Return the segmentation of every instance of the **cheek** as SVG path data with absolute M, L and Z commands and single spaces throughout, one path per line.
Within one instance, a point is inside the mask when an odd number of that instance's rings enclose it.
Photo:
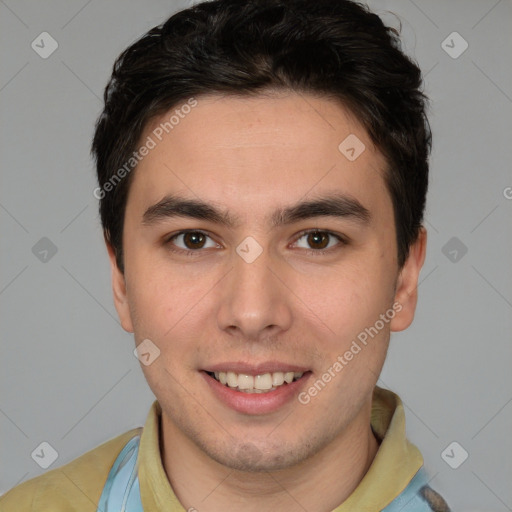
M 325 346 L 329 352 L 336 352 L 347 348 L 354 339 L 367 328 L 374 325 L 381 315 L 387 311 L 392 302 L 392 281 L 379 256 L 371 261 L 363 261 L 349 265 L 335 272 L 330 273 L 328 278 L 324 278 L 308 279 L 302 282 L 297 295 L 304 298 L 305 313 L 324 333 L 326 342 Z M 381 335 L 386 335 L 385 328 Z M 303 286 L 307 280 L 308 286 Z
M 315 299 L 323 311 L 327 312 L 332 316 L 338 316 L 341 320 L 350 314 L 350 318 L 364 316 L 372 311 L 374 303 L 381 301 L 383 282 L 378 263 L 362 260 L 358 262 L 348 262 L 334 271 L 326 273 L 322 279 L 321 284 L 314 289 Z
M 202 309 L 209 299 L 205 295 L 208 291 L 214 288 L 217 280 L 214 275 L 189 268 L 185 272 L 182 267 L 168 265 L 165 261 L 153 259 L 149 253 L 145 259 L 143 255 L 132 258 L 131 264 L 127 269 L 127 290 L 131 307 L 133 312 L 132 317 L 137 337 L 142 339 L 146 337 L 160 342 L 164 347 L 168 347 L 173 338 L 193 337 L 197 330 L 204 326 Z

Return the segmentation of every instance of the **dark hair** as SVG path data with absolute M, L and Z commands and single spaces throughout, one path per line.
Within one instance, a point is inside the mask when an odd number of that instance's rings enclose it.
M 386 159 L 385 181 L 393 203 L 398 251 L 398 266 L 402 267 L 422 225 L 428 184 L 428 159 L 431 147 L 431 133 L 425 112 L 427 99 L 420 89 L 422 83 L 420 69 L 401 50 L 398 31 L 384 25 L 379 17 L 360 4 L 347 0 L 214 0 L 176 13 L 160 26 L 155 27 L 123 52 L 115 62 L 112 76 L 104 92 L 105 107 L 97 122 L 92 148 L 97 167 L 100 213 L 106 241 L 112 245 L 119 268 L 123 271 L 122 235 L 127 197 L 133 173 L 128 172 L 137 165 L 133 155 L 148 122 L 179 104 L 205 94 L 254 95 L 271 90 L 297 91 L 338 100 L 354 114 Z

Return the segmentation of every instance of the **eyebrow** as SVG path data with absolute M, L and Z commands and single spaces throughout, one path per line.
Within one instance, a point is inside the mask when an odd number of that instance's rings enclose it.
M 329 217 L 346 218 L 357 221 L 362 224 L 366 225 L 370 223 L 371 217 L 371 212 L 356 199 L 348 195 L 339 193 L 333 193 L 278 209 L 271 214 L 268 220 L 271 227 L 277 227 L 292 224 L 301 220 L 319 217 Z M 233 229 L 240 225 L 240 219 L 228 212 L 202 200 L 185 198 L 174 195 L 167 195 L 157 203 L 147 208 L 142 218 L 142 224 L 149 226 L 175 217 L 190 218 L 208 221 Z

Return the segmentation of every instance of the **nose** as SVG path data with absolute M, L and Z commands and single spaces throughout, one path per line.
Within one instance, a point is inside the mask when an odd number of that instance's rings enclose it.
M 227 275 L 220 292 L 220 300 L 218 312 L 218 325 L 220 329 L 247 340 L 258 341 L 278 334 L 289 329 L 292 321 L 292 310 L 293 292 L 286 286 L 285 264 L 271 258 L 267 250 L 263 250 L 256 260 L 249 262 L 235 254 L 232 269 Z

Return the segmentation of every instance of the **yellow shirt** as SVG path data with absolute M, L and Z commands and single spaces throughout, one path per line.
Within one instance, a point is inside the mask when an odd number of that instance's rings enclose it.
M 18 485 L 0 498 L 0 512 L 7 512 L 79 512 L 95 512 L 110 469 L 125 444 L 136 434 L 142 433 L 139 450 L 139 478 L 141 498 L 144 511 L 187 512 L 176 497 L 168 480 L 161 459 L 159 445 L 160 436 L 159 431 L 161 408 L 156 400 L 150 410 L 144 427 L 131 430 L 99 446 L 67 464 Z M 373 512 L 383 509 L 404 490 L 423 464 L 423 458 L 418 449 L 405 438 L 405 415 L 402 402 L 398 396 L 390 391 L 376 387 L 374 391 L 371 419 L 373 430 L 381 442 L 379 449 L 367 473 L 354 491 L 334 512 L 364 511 Z

